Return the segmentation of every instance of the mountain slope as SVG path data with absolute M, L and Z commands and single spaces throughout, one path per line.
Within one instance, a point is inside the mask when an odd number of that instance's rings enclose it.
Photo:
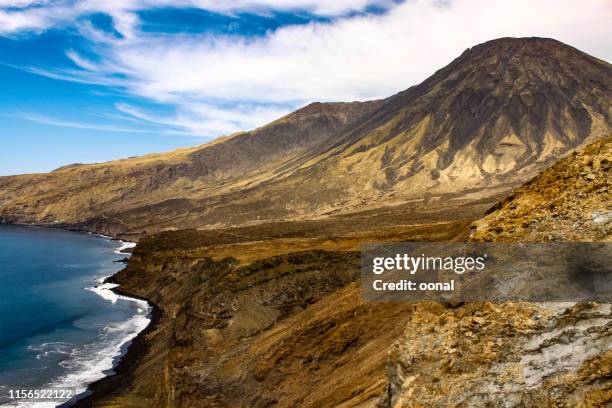
M 191 203 L 192 209 L 185 208 L 182 218 L 193 224 L 206 226 L 235 225 L 261 220 L 307 218 L 404 203 L 408 201 L 427 199 L 431 206 L 438 200 L 476 198 L 499 193 L 518 185 L 572 149 L 609 134 L 612 127 L 612 105 L 609 97 L 612 84 L 612 66 L 554 40 L 529 38 L 495 40 L 472 48 L 421 84 L 384 100 L 378 108 L 343 129 L 334 137 L 287 164 L 271 179 L 222 195 Z M 135 225 L 144 221 L 132 212 L 120 215 Z M 163 219 L 167 206 L 155 208 L 155 217 Z M 177 220 L 172 219 L 164 227 L 174 226 Z
M 339 135 L 304 157 L 296 170 L 282 181 L 276 180 L 264 189 L 267 196 L 272 195 L 286 208 L 305 215 L 340 209 L 377 205 L 376 201 L 385 203 L 423 197 L 425 192 L 434 195 L 464 192 L 521 182 L 576 147 L 610 134 L 612 127 L 612 66 L 554 40 L 530 39 L 498 39 L 472 48 L 421 84 L 385 100 L 381 107 L 343 130 Z M 289 200 L 281 200 L 281 191 L 297 189 Z M 248 203 L 259 190 L 249 191 Z M 320 201 L 315 196 L 319 194 L 324 195 Z
M 4 222 L 16 222 L 54 224 L 62 223 L 73 224 L 96 217 L 105 217 L 124 210 L 179 198 L 205 196 L 216 190 L 222 190 L 234 180 L 251 176 L 255 178 L 291 157 L 299 155 L 330 137 L 340 128 L 378 105 L 379 101 L 346 103 L 313 103 L 263 127 L 221 138 L 204 145 L 163 154 L 156 154 L 97 164 L 64 166 L 50 173 L 4 177 L 0 177 L 0 219 Z
M 0 178 L 0 219 L 9 222 L 55 222 L 115 235 L 191 227 L 220 227 L 283 219 L 303 219 L 403 203 L 413 200 L 427 200 L 430 204 L 454 198 L 475 199 L 506 191 L 522 182 L 573 149 L 610 134 L 612 127 L 612 66 L 555 40 L 535 38 L 502 38 L 473 47 L 419 85 L 381 101 L 358 104 L 313 105 L 258 130 L 219 140 L 204 148 L 175 153 L 171 156 L 154 156 L 97 166 L 78 166 L 46 175 Z

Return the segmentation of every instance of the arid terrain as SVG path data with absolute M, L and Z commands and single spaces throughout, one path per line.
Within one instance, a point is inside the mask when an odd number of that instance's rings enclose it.
M 82 406 L 131 407 L 162 406 L 171 407 L 352 407 L 541 406 L 603 407 L 612 401 L 610 374 L 612 311 L 609 304 L 587 304 L 472 303 L 454 306 L 435 303 L 368 303 L 361 300 L 359 288 L 359 247 L 363 242 L 417 240 L 467 240 L 471 229 L 473 239 L 504 240 L 523 240 L 519 230 L 503 235 L 487 235 L 503 226 L 505 204 L 482 203 L 418 213 L 419 224 L 405 206 L 379 213 L 355 214 L 313 222 L 264 224 L 258 226 L 210 231 L 185 230 L 148 237 L 140 241 L 127 268 L 114 277 L 124 291 L 152 300 L 160 312 L 156 326 L 141 338 L 120 375 L 95 383 L 94 398 L 83 401 Z M 525 211 L 536 211 L 540 202 L 531 195 L 545 194 L 551 177 L 580 185 L 582 170 L 588 170 L 586 156 L 601 160 L 611 146 L 609 137 L 560 162 L 512 194 L 513 200 L 520 200 Z M 538 239 L 546 240 L 575 209 L 571 204 L 582 192 L 570 189 L 554 210 L 562 216 L 550 217 Z M 602 185 L 590 191 L 590 203 L 601 212 L 609 211 L 609 167 L 604 164 L 601 171 Z M 570 240 L 588 239 L 603 226 L 590 220 Z M 579 170 L 564 178 L 564 170 L 578 164 Z M 607 233 L 599 239 L 612 240 L 607 220 Z M 489 208 L 489 215 L 472 223 Z
M 428 241 L 611 241 L 610 174 L 612 119 L 612 66 L 557 41 L 538 38 L 503 38 L 472 47 L 420 84 L 380 101 L 312 104 L 256 130 L 231 135 L 195 148 L 104 163 L 66 166 L 51 173 L 0 177 L 0 220 L 90 231 L 139 241 L 126 268 L 111 278 L 123 293 L 147 299 L 154 306 L 153 323 L 136 338 L 114 375 L 92 384 L 92 394 L 76 404 L 85 407 L 219 407 L 236 408 L 343 407 L 374 408 L 506 406 L 511 407 L 602 407 L 612 403 L 612 311 L 609 304 L 374 303 L 362 300 L 359 283 L 361 245 L 373 242 Z
M 561 302 L 491 304 L 474 302 L 454 309 L 433 303 L 419 303 L 404 333 L 391 349 L 388 368 L 389 383 L 380 407 L 452 406 L 603 407 L 612 405 L 612 304 Z M 533 242 L 560 241 L 612 242 L 612 211 L 610 164 L 612 157 L 612 138 L 608 137 L 579 151 L 549 168 L 487 211 L 487 215 L 472 224 L 471 239 L 476 241 Z

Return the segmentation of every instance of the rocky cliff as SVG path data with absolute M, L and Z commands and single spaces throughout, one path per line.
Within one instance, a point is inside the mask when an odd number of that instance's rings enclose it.
M 249 407 L 373 407 L 384 389 L 387 350 L 403 330 L 415 307 L 409 304 L 373 304 L 362 301 L 357 281 L 359 274 L 359 247 L 364 241 L 421 240 L 447 240 L 467 232 L 470 221 L 491 203 L 467 205 L 416 211 L 414 207 L 397 208 L 393 211 L 363 213 L 314 221 L 274 223 L 228 229 L 171 231 L 144 238 L 139 242 L 127 267 L 113 278 L 126 293 L 147 298 L 157 307 L 158 315 L 155 326 L 136 341 L 137 348 L 131 348 L 117 374 L 93 385 L 94 394 L 78 404 L 84 407 Z
M 612 403 L 612 308 L 610 304 L 569 303 L 472 303 L 452 308 L 433 303 L 419 304 L 400 338 L 390 350 L 387 369 L 389 382 L 378 407 L 390 408 L 459 406 L 548 407 L 605 407 Z M 472 240 L 515 242 L 536 241 L 612 241 L 610 226 L 610 165 L 612 140 L 607 138 L 571 155 L 545 171 L 490 209 L 485 217 L 473 223 Z

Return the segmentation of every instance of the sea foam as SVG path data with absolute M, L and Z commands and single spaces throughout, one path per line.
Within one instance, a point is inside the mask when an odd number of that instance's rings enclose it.
M 124 241 L 118 241 L 121 242 L 121 246 L 114 251 L 115 253 L 120 254 L 125 254 L 123 251 L 127 249 L 134 248 L 136 245 L 136 243 Z

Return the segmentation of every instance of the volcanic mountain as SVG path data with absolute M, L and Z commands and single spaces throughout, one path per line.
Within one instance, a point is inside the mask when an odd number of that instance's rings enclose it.
M 99 164 L 70 166 L 51 173 L 0 178 L 0 220 L 6 222 L 51 223 L 118 235 L 191 227 L 209 228 L 250 224 L 272 220 L 313 218 L 423 200 L 432 205 L 443 201 L 476 199 L 507 191 L 574 149 L 610 134 L 612 127 L 612 66 L 555 40 L 538 38 L 501 38 L 471 48 L 422 83 L 381 101 L 310 105 L 259 129 L 223 138 L 196 148 Z

